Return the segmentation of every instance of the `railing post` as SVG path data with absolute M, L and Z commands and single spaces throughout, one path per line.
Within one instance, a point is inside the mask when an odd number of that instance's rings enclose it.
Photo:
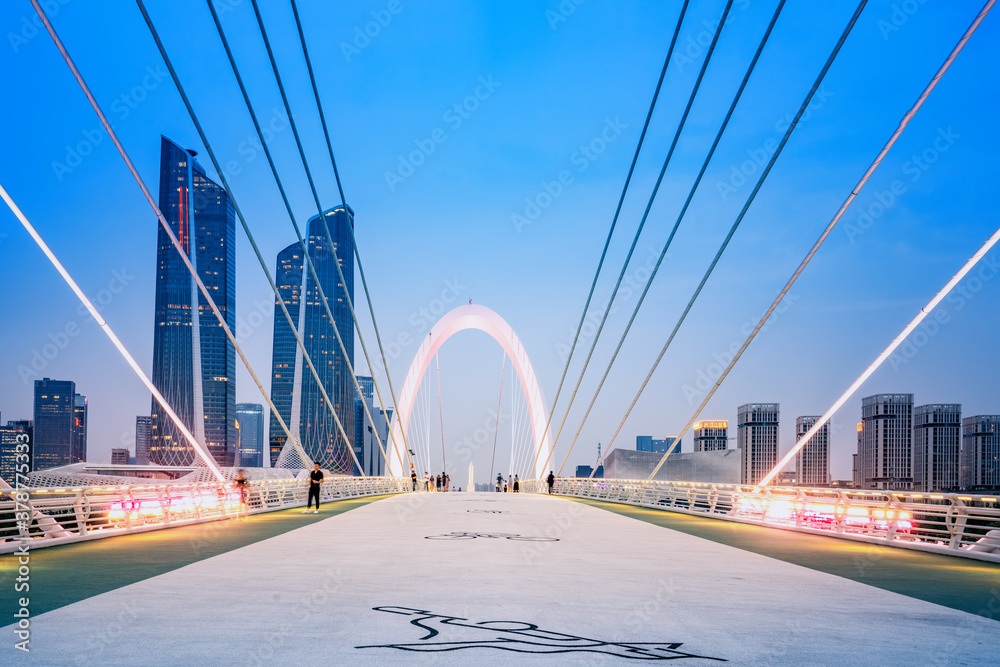
M 86 495 L 86 490 L 80 489 L 76 494 L 74 505 L 74 513 L 77 524 L 77 528 L 78 534 L 82 536 L 87 533 L 87 520 L 89 517 L 89 500 Z M 87 504 L 87 511 L 83 512 L 83 504 L 85 500 Z

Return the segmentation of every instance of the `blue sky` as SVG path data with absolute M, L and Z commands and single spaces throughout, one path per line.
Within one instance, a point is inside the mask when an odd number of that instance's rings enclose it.
M 309 43 L 383 338 L 416 341 L 428 331 L 420 310 L 438 308 L 441 296 L 488 305 L 511 323 L 530 355 L 547 399 L 552 400 L 563 367 L 560 352 L 572 338 L 679 10 L 680 2 L 324 2 L 300 0 Z M 795 416 L 822 413 L 996 228 L 997 81 L 1000 17 L 989 16 L 791 292 L 788 307 L 770 322 L 703 415 L 735 421 L 739 403 L 780 401 L 782 451 L 793 445 Z M 636 434 L 675 435 L 697 403 L 698 382 L 761 315 L 981 7 L 980 2 L 894 2 L 870 1 L 823 85 L 813 112 L 800 124 L 616 444 L 633 448 Z M 33 26 L 31 3 L 19 1 L 0 6 L 3 137 L 0 179 L 146 369 L 151 367 L 156 220 L 47 35 Z M 589 463 L 608 439 L 752 187 L 733 180 L 733 171 L 781 134 L 783 120 L 796 110 L 856 5 L 790 0 L 569 463 Z M 109 461 L 111 447 L 131 444 L 134 416 L 148 412 L 150 398 L 10 213 L 0 211 L 0 286 L 6 317 L 0 336 L 0 411 L 5 419 L 30 417 L 34 355 L 74 325 L 81 330 L 36 375 L 73 380 L 91 402 L 90 458 Z M 64 1 L 51 19 L 150 188 L 156 187 L 160 133 L 196 150 L 202 148 L 136 7 L 130 2 Z M 947 320 L 878 372 L 834 419 L 832 473 L 847 479 L 862 395 L 912 391 L 917 403 L 958 402 L 966 415 L 1000 412 L 996 335 L 1000 321 L 999 253 L 941 307 Z M 253 130 L 204 1 L 148 2 L 149 10 L 223 165 L 232 163 L 230 182 L 268 261 L 295 239 L 263 155 L 252 145 Z M 663 243 L 776 3 L 736 0 L 627 275 L 641 280 Z M 602 306 L 610 292 L 704 55 L 702 44 L 725 4 L 721 0 L 691 3 L 649 132 L 594 300 Z M 440 351 L 446 453 L 462 480 L 468 457 L 460 443 L 483 426 L 496 406 L 502 351 L 483 334 L 465 331 Z M 230 1 L 222 19 L 260 116 L 274 123 L 273 148 L 300 222 L 315 211 L 249 2 Z M 261 6 L 325 207 L 340 204 L 288 3 L 267 1 Z M 273 308 L 266 283 L 240 231 L 237 310 L 247 351 L 259 374 L 268 376 Z M 610 318 L 556 451 L 560 461 L 638 296 L 633 288 Z M 573 179 L 528 226 L 515 221 L 563 170 Z M 390 371 L 399 390 L 416 346 L 414 341 L 391 350 Z M 263 402 L 243 368 L 239 368 L 238 401 Z M 490 466 L 491 442 L 470 456 L 481 480 Z M 426 156 L 411 173 L 399 164 L 423 145 Z M 607 128 L 604 150 L 586 157 L 581 151 Z M 478 89 L 481 100 L 462 116 L 453 110 Z M 357 36 L 379 18 L 383 24 L 367 42 Z M 497 448 L 509 454 L 510 434 L 502 429 Z M 431 441 L 440 450 L 438 422 L 432 418 Z M 367 318 L 361 328 L 375 345 Z

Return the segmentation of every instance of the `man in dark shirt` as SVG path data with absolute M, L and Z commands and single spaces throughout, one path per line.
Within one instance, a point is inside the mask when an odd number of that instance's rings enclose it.
M 551 470 L 546 479 L 549 494 L 552 494 L 554 484 L 555 480 L 555 476 Z
M 314 469 L 310 475 L 310 483 L 309 487 L 306 512 L 308 512 L 314 498 L 315 498 L 316 509 L 312 513 L 318 513 L 319 503 L 320 485 L 324 478 L 323 472 L 320 469 L 320 463 L 314 463 Z

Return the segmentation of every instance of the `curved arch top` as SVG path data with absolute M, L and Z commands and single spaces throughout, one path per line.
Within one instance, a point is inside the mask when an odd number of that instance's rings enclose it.
M 545 405 L 533 368 L 520 341 L 508 323 L 494 311 L 487 307 L 470 303 L 455 308 L 444 315 L 431 329 L 418 350 L 408 371 L 404 385 L 397 404 L 397 414 L 393 426 L 393 438 L 385 444 L 389 447 L 387 467 L 388 475 L 409 475 L 404 469 L 403 434 L 408 432 L 410 419 L 417 392 L 432 359 L 444 342 L 460 331 L 475 329 L 485 332 L 498 342 L 512 361 L 527 402 L 534 441 L 535 465 L 534 473 L 538 479 L 544 476 L 539 467 L 545 465 L 551 445 L 551 439 L 545 428 L 547 416 Z

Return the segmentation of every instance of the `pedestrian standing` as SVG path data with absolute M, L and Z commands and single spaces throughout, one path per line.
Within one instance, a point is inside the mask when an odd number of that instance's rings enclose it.
M 436 492 L 440 492 L 442 488 L 442 481 L 441 476 L 442 475 L 438 474 L 435 479 L 436 487 Z
M 429 473 L 425 472 L 424 479 L 424 484 L 425 492 L 432 490 L 430 486 L 430 478 Z
M 413 471 L 412 467 L 411 469 L 412 491 L 415 492 L 417 488 L 417 476 L 414 469 Z
M 312 512 L 318 514 L 320 493 L 320 486 L 324 478 L 324 474 L 320 469 L 320 463 L 314 463 L 314 469 L 310 474 L 310 481 L 307 502 L 307 508 L 304 512 L 308 512 L 312 504 L 314 498 L 316 509 Z
M 446 474 L 444 480 L 444 489 L 446 492 L 450 491 L 450 476 Z
M 548 488 L 548 494 L 552 494 L 554 483 L 555 481 L 555 477 L 551 469 L 550 472 L 546 479 Z
M 502 483 L 502 475 L 498 473 L 495 484 L 496 492 L 500 492 L 501 491 Z
M 518 494 L 519 490 L 519 479 L 518 475 L 515 475 L 513 481 L 513 492 Z

